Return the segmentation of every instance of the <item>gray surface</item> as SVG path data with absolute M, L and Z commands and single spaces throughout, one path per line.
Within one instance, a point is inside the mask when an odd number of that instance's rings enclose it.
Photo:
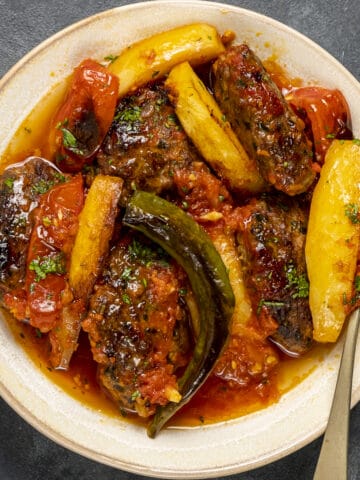
M 145 478 L 133 474 L 120 471 L 88 460 L 57 445 L 40 434 L 27 424 L 0 399 L 0 480 L 36 480 L 40 479 L 55 480 L 133 480 Z M 241 0 L 228 2 L 263 13 L 281 21 L 305 34 L 318 43 L 338 59 L 360 80 L 359 48 L 360 44 L 360 8 L 358 0 L 294 0 L 290 1 L 262 0 Z M 0 0 L 0 77 L 26 53 L 43 40 L 68 25 L 89 15 L 130 2 L 106 0 Z M 231 480 L 252 480 L 311 479 L 315 466 L 321 443 L 320 439 L 282 460 L 253 471 L 228 477 Z M 352 410 L 350 433 L 350 463 L 349 480 L 360 479 L 360 403 Z M 299 417 L 299 430 L 303 420 Z

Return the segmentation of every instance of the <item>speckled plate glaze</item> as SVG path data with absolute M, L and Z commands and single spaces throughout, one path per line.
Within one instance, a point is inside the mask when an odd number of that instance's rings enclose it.
M 168 429 L 162 432 L 156 440 L 150 440 L 142 428 L 108 417 L 77 402 L 48 380 L 29 359 L 14 339 L 5 322 L 0 322 L 0 393 L 13 409 L 37 429 L 58 443 L 89 458 L 131 472 L 163 478 L 200 478 L 217 477 L 244 471 L 272 462 L 305 445 L 323 432 L 329 412 L 341 351 L 341 344 L 336 345 L 317 369 L 296 387 L 282 397 L 279 402 L 266 409 L 232 421 L 198 428 Z M 47 40 L 31 52 L 4 76 L 0 83 L 0 153 L 4 149 L 21 122 L 43 96 L 84 58 L 91 57 L 101 60 L 110 53 L 116 53 L 134 41 L 181 24 L 196 22 L 207 22 L 216 26 L 220 32 L 230 29 L 236 31 L 238 41 L 247 41 L 263 59 L 275 53 L 280 62 L 291 74 L 331 88 L 340 88 L 349 102 L 352 114 L 354 134 L 360 136 L 360 103 L 354 100 L 360 98 L 360 85 L 343 66 L 318 46 L 300 34 L 269 18 L 237 7 L 201 1 L 183 1 L 156 1 L 129 5 L 99 14 L 73 25 Z M 354 374 L 353 402 L 360 400 L 360 348 L 358 350 Z

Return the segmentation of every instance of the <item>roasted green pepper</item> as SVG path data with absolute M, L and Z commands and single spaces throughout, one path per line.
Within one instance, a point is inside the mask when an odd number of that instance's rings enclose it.
M 152 439 L 164 425 L 183 405 L 187 403 L 204 382 L 211 371 L 225 344 L 228 336 L 228 328 L 235 302 L 233 293 L 223 261 L 205 232 L 191 217 L 178 207 L 159 197 L 149 193 L 138 191 L 129 202 L 123 219 L 123 223 L 141 232 L 157 243 L 165 250 L 183 267 L 187 274 L 195 296 L 200 316 L 200 331 L 197 337 L 192 358 L 178 384 L 182 398 L 179 403 L 171 402 L 165 406 L 158 408 L 148 428 L 148 434 Z

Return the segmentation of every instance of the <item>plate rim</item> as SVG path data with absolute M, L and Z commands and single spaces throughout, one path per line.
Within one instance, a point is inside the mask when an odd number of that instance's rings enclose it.
M 220 475 L 228 475 L 251 470 L 267 464 L 290 454 L 306 445 L 323 433 L 325 425 L 304 437 L 302 442 L 292 445 L 286 449 L 279 452 L 269 460 L 265 458 L 254 462 L 243 469 L 239 469 L 237 464 L 230 465 L 225 469 L 218 471 L 212 469 L 207 472 L 197 475 L 192 472 L 184 474 L 157 471 L 156 469 L 150 470 L 148 466 L 132 465 L 130 466 L 118 459 L 109 458 L 89 449 L 86 449 L 79 445 L 74 445 L 65 437 L 53 431 L 24 407 L 18 399 L 13 396 L 11 392 L 7 390 L 6 386 L 0 383 L 0 394 L 10 407 L 20 415 L 23 419 L 37 430 L 55 442 L 76 453 L 91 459 L 125 471 L 161 478 L 211 478 Z M 307 36 L 277 20 L 260 13 L 234 5 L 209 1 L 195 0 L 154 0 L 150 2 L 142 2 L 127 4 L 100 12 L 73 23 L 49 37 L 33 48 L 9 69 L 0 80 L 0 92 L 10 80 L 36 56 L 54 42 L 89 24 L 104 17 L 111 16 L 119 11 L 139 9 L 153 5 L 165 5 L 171 3 L 184 5 L 189 4 L 223 9 L 234 10 L 258 17 L 264 21 L 288 31 L 319 51 L 341 70 L 342 74 L 347 76 L 351 82 L 357 82 L 360 88 L 360 82 L 334 57 L 322 47 Z M 360 400 L 360 384 L 353 394 L 352 407 Z

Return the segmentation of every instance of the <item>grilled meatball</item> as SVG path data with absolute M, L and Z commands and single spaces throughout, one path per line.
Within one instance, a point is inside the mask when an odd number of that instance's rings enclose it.
M 102 173 L 120 176 L 124 181 L 122 202 L 123 204 L 135 188 L 159 193 L 172 187 L 174 170 L 188 165 L 196 155 L 178 121 L 173 108 L 170 104 L 164 90 L 158 86 L 141 88 L 137 93 L 121 100 L 117 108 L 113 123 L 98 156 L 98 163 Z
M 276 197 L 265 197 L 251 200 L 247 206 L 241 208 L 242 219 L 239 243 L 244 264 L 245 280 L 254 308 L 258 316 L 265 318 L 270 317 L 276 320 L 279 326 L 271 338 L 287 353 L 297 355 L 304 353 L 309 349 L 312 343 L 312 323 L 308 300 L 308 285 L 304 252 L 307 217 L 303 210 L 294 200 L 284 196 Z
M 28 245 L 33 224 L 32 213 L 38 204 L 39 196 L 56 183 L 66 178 L 50 162 L 38 157 L 31 157 L 24 162 L 10 166 L 4 172 L 0 179 L 0 302 L 5 292 L 20 287 L 25 278 L 25 273 Z
M 103 278 L 97 284 L 91 298 L 88 317 L 83 323 L 84 330 L 88 332 L 95 361 L 98 362 L 98 377 L 100 383 L 110 397 L 125 411 L 135 411 L 141 416 L 146 417 L 154 413 L 156 406 L 180 400 L 175 373 L 178 368 L 184 366 L 188 360 L 189 343 L 187 310 L 184 305 L 183 296 L 187 287 L 185 275 L 162 250 L 140 236 L 123 236 L 121 241 L 112 251 L 103 272 Z
M 238 45 L 230 48 L 220 55 L 213 67 L 214 75 L 214 93 L 219 104 L 249 156 L 257 161 L 260 172 L 265 180 L 279 190 L 289 195 L 295 195 L 306 191 L 313 182 L 315 174 L 312 169 L 312 152 L 311 145 L 304 134 L 304 124 L 293 112 L 259 60 L 247 45 Z

